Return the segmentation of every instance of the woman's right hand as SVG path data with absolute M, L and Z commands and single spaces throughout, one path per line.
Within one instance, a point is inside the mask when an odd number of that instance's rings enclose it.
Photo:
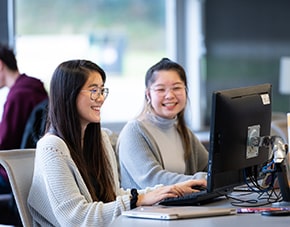
M 194 186 L 199 186 L 206 187 L 206 181 L 205 179 L 201 179 L 199 180 L 190 180 L 172 185 L 167 186 L 163 186 L 152 191 L 144 194 L 140 194 L 138 195 L 138 199 L 136 205 L 139 206 L 143 205 L 144 206 L 149 205 L 153 205 L 167 198 L 183 196 L 190 193 L 194 192 L 197 190 L 193 190 Z

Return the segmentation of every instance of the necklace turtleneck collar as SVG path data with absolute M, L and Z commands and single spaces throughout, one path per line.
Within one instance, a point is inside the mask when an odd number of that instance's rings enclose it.
M 177 117 L 173 118 L 174 119 L 169 119 L 158 116 L 151 112 L 147 112 L 146 115 L 147 120 L 152 124 L 164 129 L 168 129 L 173 127 L 177 121 Z

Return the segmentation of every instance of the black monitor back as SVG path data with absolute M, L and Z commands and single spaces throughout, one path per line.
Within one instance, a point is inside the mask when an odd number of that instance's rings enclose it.
M 271 96 L 271 84 L 264 84 L 247 87 L 238 88 L 213 92 L 212 101 L 212 108 L 210 136 L 209 166 L 208 181 L 210 190 L 221 188 L 227 189 L 245 183 L 245 179 L 251 175 L 258 175 L 259 167 L 263 165 L 268 159 L 269 155 L 269 148 L 263 147 L 254 147 L 248 146 L 248 139 L 252 136 L 269 136 L 271 128 L 272 101 Z

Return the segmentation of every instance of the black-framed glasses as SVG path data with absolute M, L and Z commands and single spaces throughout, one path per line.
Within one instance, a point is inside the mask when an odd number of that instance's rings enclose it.
M 100 97 L 101 94 L 105 100 L 106 99 L 109 93 L 109 88 L 97 87 L 92 89 L 87 90 L 83 89 L 82 91 L 89 91 L 90 93 L 90 98 L 93 102 L 94 101 Z

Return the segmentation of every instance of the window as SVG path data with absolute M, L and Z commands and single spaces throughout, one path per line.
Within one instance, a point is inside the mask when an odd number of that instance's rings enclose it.
M 110 93 L 103 107 L 102 116 L 102 122 L 119 122 L 126 121 L 137 115 L 141 108 L 144 100 L 144 92 L 139 92 L 145 89 L 144 77 L 147 69 L 166 55 L 165 28 L 165 0 L 152 1 L 140 0 L 64 0 L 60 1 L 54 0 L 49 1 L 39 0 L 18 0 L 16 4 L 16 50 L 20 71 L 29 75 L 42 79 L 48 90 L 50 79 L 54 69 L 63 61 L 78 58 L 83 58 L 91 60 L 102 66 L 107 74 L 106 86 L 110 88 Z

